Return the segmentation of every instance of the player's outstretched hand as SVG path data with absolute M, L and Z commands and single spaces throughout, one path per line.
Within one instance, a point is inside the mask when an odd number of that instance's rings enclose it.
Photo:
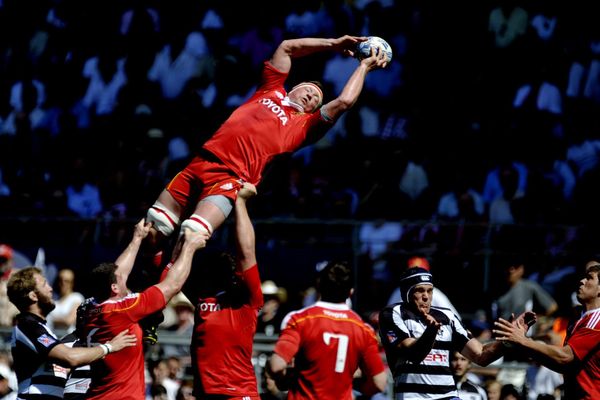
M 128 330 L 124 330 L 107 343 L 111 346 L 111 352 L 116 352 L 121 350 L 126 347 L 136 346 L 137 342 L 136 336 L 128 333 Z
M 183 246 L 193 249 L 195 251 L 204 248 L 206 245 L 206 243 L 210 237 L 210 233 L 209 235 L 208 232 L 196 232 L 189 230 L 191 229 L 186 228 L 184 232 L 185 240 Z
M 146 238 L 151 230 L 152 224 L 151 222 L 145 222 L 145 219 L 141 219 L 135 226 L 134 228 L 134 232 L 133 236 L 142 239 Z
M 354 57 L 357 44 L 365 41 L 369 38 L 362 36 L 356 36 L 344 35 L 344 36 L 334 39 L 333 40 L 335 50 L 347 56 Z
M 243 200 L 247 200 L 252 197 L 256 195 L 257 195 L 257 191 L 256 186 L 248 182 L 244 182 L 243 186 L 242 187 L 239 191 L 237 196 Z
M 533 326 L 537 321 L 537 316 L 535 312 L 530 311 L 526 311 L 515 318 L 514 314 L 511 315 L 511 321 L 514 326 L 522 330 L 525 335 L 531 326 Z
M 361 63 L 367 67 L 368 71 L 372 71 L 372 70 L 385 68 L 387 65 L 387 59 L 385 53 L 382 51 L 377 52 L 375 48 L 371 46 L 371 55 L 368 57 L 361 60 Z
M 519 325 L 522 323 L 514 321 L 510 321 L 500 318 L 494 322 L 494 328 L 492 331 L 493 337 L 497 340 L 509 343 L 523 344 L 526 340 L 530 340 L 526 336 L 526 329 Z

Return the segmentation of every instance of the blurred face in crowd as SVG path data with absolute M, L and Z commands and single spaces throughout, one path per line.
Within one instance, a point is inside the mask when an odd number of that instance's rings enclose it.
M 500 382 L 496 381 L 492 381 L 488 383 L 486 387 L 486 391 L 488 396 L 488 400 L 500 400 L 502 386 Z
M 456 378 L 461 379 L 468 371 L 470 367 L 470 361 L 459 352 L 454 352 L 452 358 L 451 362 L 451 366 L 453 373 Z
M 74 278 L 75 278 L 73 270 L 68 269 L 64 269 L 59 272 L 58 279 L 58 286 L 59 292 L 61 297 L 69 294 L 73 292 Z

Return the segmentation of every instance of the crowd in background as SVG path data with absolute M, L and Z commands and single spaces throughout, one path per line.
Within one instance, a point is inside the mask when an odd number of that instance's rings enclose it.
M 385 305 L 409 250 L 437 256 L 431 266 L 460 312 L 473 304 L 460 296 L 465 286 L 448 284 L 446 278 L 462 271 L 468 284 L 482 280 L 472 271 L 483 263 L 472 260 L 489 230 L 476 228 L 478 223 L 509 224 L 495 232 L 497 248 L 511 253 L 540 249 L 553 255 L 526 263 L 529 272 L 556 299 L 562 316 L 571 312 L 570 289 L 564 287 L 577 261 L 559 257 L 567 248 L 596 251 L 591 230 L 546 230 L 543 235 L 510 231 L 510 225 L 595 225 L 600 216 L 593 194 L 600 175 L 600 29 L 590 3 L 529 0 L 488 1 L 465 5 L 383 0 L 260 2 L 174 1 L 150 0 L 146 1 L 0 0 L 0 217 L 140 218 L 174 173 L 180 170 L 232 111 L 254 92 L 262 65 L 282 39 L 301 36 L 336 37 L 345 34 L 382 36 L 391 44 L 395 56 L 388 68 L 370 74 L 361 100 L 320 142 L 291 156 L 275 160 L 258 189 L 259 195 L 251 205 L 254 218 L 286 217 L 360 220 L 360 270 L 368 284 L 360 297 L 364 315 Z M 326 97 L 337 94 L 358 61 L 330 53 L 296 61 L 290 81 L 322 80 Z M 455 223 L 414 227 L 400 220 Z M 187 327 L 185 315 L 174 322 L 175 330 Z M 0 242 L 11 243 L 11 233 L 3 230 Z M 474 317 L 472 329 L 489 326 Z M 487 307 L 497 290 L 484 299 Z

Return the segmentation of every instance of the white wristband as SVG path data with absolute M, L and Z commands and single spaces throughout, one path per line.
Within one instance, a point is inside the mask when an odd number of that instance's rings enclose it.
M 103 344 L 98 345 L 101 347 L 104 353 L 104 356 L 106 356 L 110 351 L 107 345 Z
M 114 350 L 113 349 L 111 344 L 107 342 L 107 343 L 104 344 L 104 346 L 106 346 L 108 353 L 110 353 Z

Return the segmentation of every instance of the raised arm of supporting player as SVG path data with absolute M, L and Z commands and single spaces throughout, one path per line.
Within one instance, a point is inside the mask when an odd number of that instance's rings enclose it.
M 184 234 L 185 238 L 181 250 L 175 261 L 168 271 L 164 280 L 163 280 L 156 285 L 162 292 L 167 303 L 171 298 L 181 290 L 190 272 L 194 254 L 198 250 L 206 246 L 206 242 L 210 237 L 208 233 L 204 232 L 193 232 L 186 228 Z
M 235 205 L 235 223 L 237 250 L 237 265 L 240 270 L 244 271 L 256 265 L 255 234 L 253 226 L 248 213 L 246 203 L 248 199 L 254 196 L 257 192 L 255 186 L 246 182 L 238 193 Z
M 151 222 L 146 224 L 144 218 L 135 225 L 135 227 L 132 239 L 125 250 L 120 255 L 115 262 L 117 269 L 115 274 L 120 276 L 123 282 L 127 282 L 127 279 L 131 272 L 138 252 L 143 239 L 148 235 L 152 226 Z

